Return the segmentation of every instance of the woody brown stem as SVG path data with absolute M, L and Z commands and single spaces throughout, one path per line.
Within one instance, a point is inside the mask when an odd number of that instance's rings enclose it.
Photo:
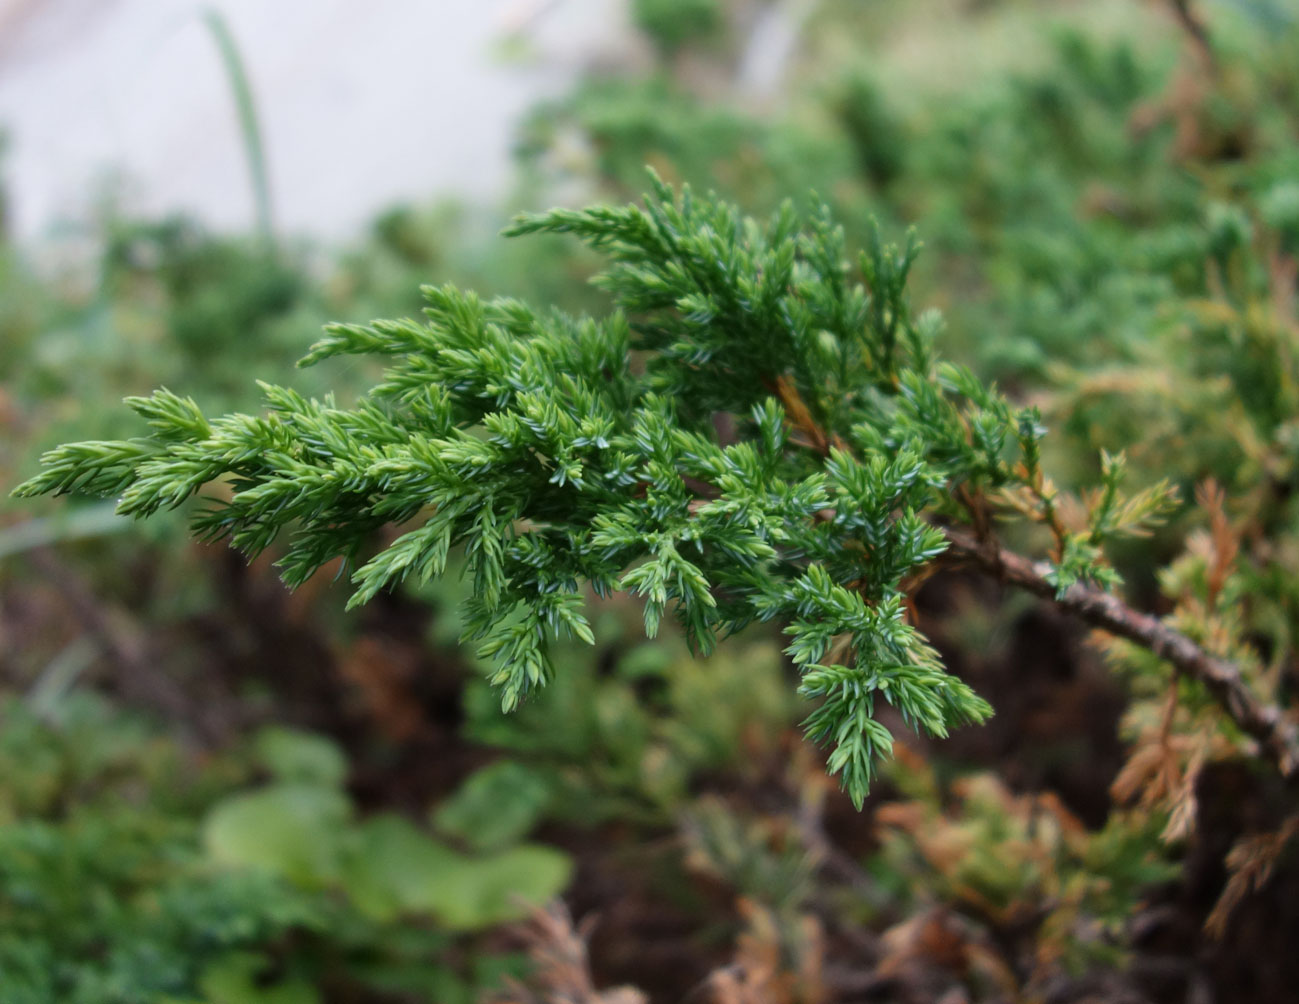
M 1031 560 L 955 528 L 943 528 L 951 554 L 971 561 L 993 577 L 1048 600 L 1086 623 L 1137 644 L 1172 664 L 1181 673 L 1202 683 L 1237 726 L 1257 741 L 1264 753 L 1287 778 L 1299 768 L 1299 726 L 1275 706 L 1260 701 L 1248 688 L 1237 665 L 1208 653 L 1188 637 L 1148 614 L 1132 609 L 1116 596 L 1082 584 L 1074 584 L 1060 595 L 1047 578 L 1051 566 Z
M 1191 7 L 1190 0 L 1171 0 L 1170 6 L 1175 20 L 1187 34 L 1193 48 L 1207 70 L 1213 74 L 1217 69 L 1215 55 L 1208 30 L 1203 20 Z

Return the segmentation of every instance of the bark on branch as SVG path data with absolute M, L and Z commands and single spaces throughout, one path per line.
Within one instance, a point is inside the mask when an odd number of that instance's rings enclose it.
M 1259 701 L 1244 681 L 1238 666 L 1204 651 L 1198 644 L 1153 616 L 1134 610 L 1112 594 L 1080 584 L 1073 585 L 1061 596 L 1046 578 L 1050 566 L 1033 562 L 990 541 L 982 541 L 964 530 L 944 527 L 950 554 L 969 560 L 1000 581 L 1025 590 L 1050 601 L 1086 623 L 1133 642 L 1171 663 L 1179 672 L 1202 683 L 1229 716 L 1245 732 L 1258 742 L 1263 752 L 1288 779 L 1299 769 L 1299 725 L 1275 706 Z

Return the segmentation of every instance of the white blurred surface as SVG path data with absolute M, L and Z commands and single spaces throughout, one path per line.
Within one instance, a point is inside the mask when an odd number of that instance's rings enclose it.
M 281 233 L 345 237 L 386 204 L 453 193 L 481 201 L 501 194 L 510 176 L 509 150 L 517 118 L 543 96 L 561 92 L 588 59 L 626 45 L 624 0 L 214 0 L 0 0 L 0 128 L 8 134 L 8 151 L 0 162 L 11 231 L 21 238 L 41 237 L 62 221 L 84 218 L 113 175 L 126 208 L 147 213 L 184 210 L 221 229 L 246 229 L 253 225 L 253 199 L 233 94 L 202 12 L 211 7 L 223 14 L 239 49 L 254 95 L 268 164 L 275 225 Z M 511 62 L 500 54 L 512 32 L 526 37 L 528 58 Z

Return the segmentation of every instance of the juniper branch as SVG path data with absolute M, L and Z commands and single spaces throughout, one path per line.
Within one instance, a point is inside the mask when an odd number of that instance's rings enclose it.
M 1085 623 L 1135 643 L 1170 663 L 1179 673 L 1202 684 L 1229 717 L 1242 731 L 1256 740 L 1264 754 L 1286 778 L 1299 771 L 1299 724 L 1276 706 L 1257 699 L 1245 681 L 1239 666 L 1208 652 L 1185 635 L 1150 614 L 1133 609 L 1114 594 L 1079 581 L 1060 588 L 1057 566 L 1045 561 L 1037 562 L 1000 546 L 990 534 L 974 534 L 957 527 L 946 526 L 942 529 L 950 555 L 970 561 L 994 578 L 1048 600 Z M 815 424 L 795 388 L 783 381 L 778 388 L 789 420 L 823 455 L 831 452 L 827 434 Z M 1048 520 L 1059 546 L 1063 550 L 1063 530 L 1055 519 Z M 1105 496 L 1112 502 L 1113 489 Z M 834 518 L 828 511 L 823 518 Z
M 119 511 L 141 517 L 181 504 L 215 479 L 228 485 L 192 522 L 196 533 L 256 555 L 286 533 L 290 542 L 279 563 L 286 583 L 298 585 L 336 556 L 353 563 L 354 604 L 399 581 L 444 574 L 452 547 L 466 557 L 465 640 L 476 642 L 509 710 L 552 675 L 548 647 L 557 637 L 593 641 L 581 590 L 641 597 L 647 635 L 672 613 L 700 652 L 756 620 L 782 623 L 804 695 L 819 702 L 804 724 L 809 738 L 831 747 L 828 764 L 859 806 L 893 737 L 877 717 L 877 701 L 890 704 L 910 727 L 937 737 L 992 714 L 986 702 L 943 668 L 938 654 L 906 618 L 907 591 L 944 551 L 966 540 L 934 525 L 960 499 L 1029 486 L 1044 430 L 1034 410 L 1018 409 L 967 370 L 933 361 L 938 314 L 911 317 L 903 288 L 918 245 L 892 246 L 873 236 L 858 264 L 866 283 L 850 282 L 843 235 L 823 207 L 804 227 L 788 204 L 764 226 L 723 202 L 674 191 L 657 180 L 644 205 L 555 211 L 519 219 L 510 233 L 572 233 L 611 262 L 596 280 L 618 308 L 605 319 L 575 318 L 506 299 L 485 301 L 450 287 L 425 287 L 427 319 L 331 325 L 303 364 L 350 353 L 386 357 L 381 381 L 351 410 L 263 383 L 268 413 L 207 418 L 193 401 L 165 391 L 127 401 L 153 430 L 141 440 L 59 446 L 18 495 L 74 492 L 119 497 Z M 1235 673 L 1152 619 L 1136 619 L 1092 584 L 1118 580 L 1100 552 L 1107 539 L 1152 518 L 1171 493 L 1158 488 L 1121 500 L 1115 462 L 1089 531 L 1064 534 L 1056 562 L 1042 567 L 979 546 L 967 552 L 1006 578 L 1106 626 L 1118 625 L 1201 680 L 1288 774 L 1294 765 L 1293 738 L 1277 712 L 1259 708 Z M 409 523 L 403 535 L 365 561 L 376 529 Z M 738 431 L 738 442 L 722 441 L 722 425 Z
M 1155 617 L 1130 607 L 1114 594 L 1078 581 L 1061 588 L 1057 567 L 1048 562 L 1036 562 L 1000 546 L 990 534 L 973 534 L 958 527 L 943 527 L 949 555 L 967 559 L 998 580 L 1041 597 L 1088 624 L 1138 644 L 1173 665 L 1178 672 L 1203 684 L 1229 717 L 1241 730 L 1255 739 L 1265 754 L 1287 778 L 1299 769 L 1299 725 L 1278 707 L 1259 700 L 1249 689 L 1238 665 L 1210 654 L 1185 635 Z M 783 380 L 777 387 L 790 424 L 803 434 L 813 448 L 828 456 L 831 448 L 826 432 L 817 426 L 795 388 Z M 1064 532 L 1052 512 L 1048 521 L 1061 551 L 1064 546 Z M 1104 497 L 1112 507 L 1116 488 L 1112 484 Z M 821 518 L 831 520 L 834 514 L 827 510 Z M 1041 478 L 1037 471 L 1032 472 L 1035 481 Z M 1035 482 L 1028 487 L 1040 492 Z

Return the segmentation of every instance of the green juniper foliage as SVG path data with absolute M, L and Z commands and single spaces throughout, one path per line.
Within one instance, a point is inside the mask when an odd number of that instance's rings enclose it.
M 343 355 L 384 356 L 389 364 L 378 384 L 351 409 L 263 383 L 268 413 L 207 418 L 193 401 L 166 390 L 127 401 L 153 428 L 147 438 L 63 445 L 44 456 L 44 471 L 18 489 L 20 495 L 73 492 L 119 497 L 118 511 L 140 517 L 177 505 L 222 478 L 226 486 L 192 520 L 196 533 L 257 555 L 284 533 L 283 578 L 296 586 L 339 555 L 352 564 L 388 523 L 406 531 L 353 571 L 355 605 L 407 576 L 420 582 L 443 573 L 452 548 L 462 548 L 471 589 L 465 603 L 466 635 L 495 666 L 492 678 L 508 711 L 551 676 L 547 641 L 566 634 L 591 642 L 583 588 L 602 596 L 621 590 L 642 598 L 648 634 L 672 611 L 699 652 L 756 620 L 784 623 L 805 696 L 821 700 L 806 722 L 809 737 L 832 748 L 828 764 L 860 806 L 876 760 L 892 746 L 889 730 L 876 719 L 877 700 L 891 703 L 909 725 L 936 736 L 990 715 L 988 705 L 951 674 L 906 617 L 907 580 L 946 549 L 945 534 L 925 517 L 971 518 L 956 502 L 1016 490 L 1036 500 L 1041 521 L 1054 524 L 1050 490 L 1037 465 L 1040 422 L 962 369 L 936 362 L 932 346 L 941 322 L 936 312 L 912 317 L 903 290 L 917 247 L 870 240 L 851 275 L 841 232 L 822 206 L 803 223 L 788 203 L 763 226 L 723 203 L 673 191 L 656 179 L 644 206 L 553 211 L 519 219 L 509 233 L 571 233 L 610 259 L 597 281 L 617 307 L 604 319 L 576 318 L 509 299 L 486 300 L 450 287 L 425 287 L 427 319 L 331 325 L 301 364 Z M 1158 504 L 1120 499 L 1115 465 L 1092 526 L 1058 538 L 1057 585 L 1113 576 L 1101 563 L 1100 544 L 1151 515 Z

